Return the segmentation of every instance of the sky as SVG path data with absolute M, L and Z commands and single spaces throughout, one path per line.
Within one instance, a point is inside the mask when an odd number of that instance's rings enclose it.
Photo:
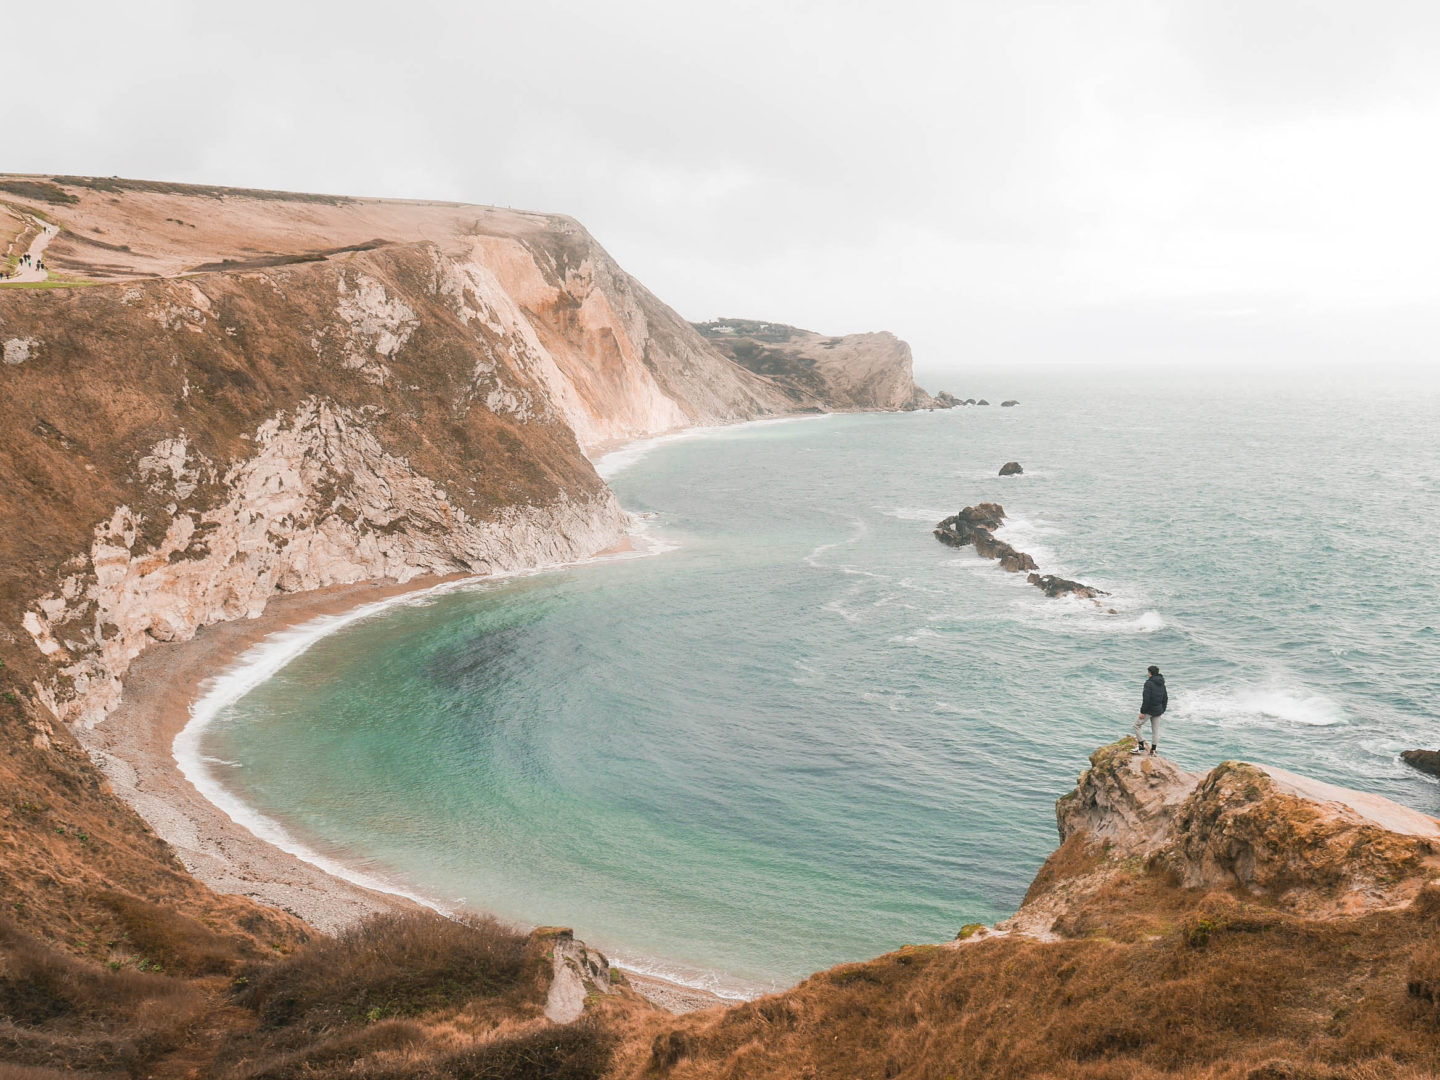
M 787 322 L 829 334 L 888 329 L 913 344 L 918 380 L 932 385 L 975 365 L 1110 363 L 1284 368 L 1440 364 L 1440 8 L 1433 0 L 1096 0 L 661 2 L 395 2 L 79 3 L 3 5 L 0 34 L 11 67 L 0 96 L 0 170 L 145 178 L 361 195 L 447 199 L 573 214 L 624 266 L 687 318 L 748 317 Z

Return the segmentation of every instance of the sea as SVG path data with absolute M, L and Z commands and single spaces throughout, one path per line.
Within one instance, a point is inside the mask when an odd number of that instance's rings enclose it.
M 741 998 L 790 985 L 821 968 L 955 935 L 961 926 L 1011 915 L 1057 840 L 1054 807 L 1098 748 L 1131 732 L 1148 664 L 1161 666 L 1170 690 L 1160 749 L 1184 768 L 1201 772 L 1228 758 L 1270 763 L 1440 815 L 1440 783 L 1400 762 L 1402 749 L 1440 746 L 1440 382 L 1414 373 L 1264 373 L 1012 368 L 954 376 L 952 390 L 993 404 L 904 414 L 835 414 L 703 429 L 633 444 L 596 463 L 634 519 L 629 551 L 521 576 L 453 584 L 305 625 L 264 643 L 208 687 L 176 754 L 205 793 L 258 833 L 343 875 L 454 911 L 483 911 L 523 925 L 564 924 L 623 966 Z M 931 532 L 939 519 L 980 501 L 1000 502 L 1008 518 L 1000 535 L 1051 572 L 1106 590 L 1101 602 L 1051 598 L 972 550 L 943 547 Z M 1023 475 L 997 475 L 1013 459 Z

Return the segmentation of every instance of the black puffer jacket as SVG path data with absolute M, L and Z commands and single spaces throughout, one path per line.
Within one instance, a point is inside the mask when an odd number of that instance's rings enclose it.
M 1158 716 L 1164 713 L 1168 705 L 1168 696 L 1163 675 L 1157 674 L 1148 678 L 1144 685 L 1140 713 L 1150 716 Z

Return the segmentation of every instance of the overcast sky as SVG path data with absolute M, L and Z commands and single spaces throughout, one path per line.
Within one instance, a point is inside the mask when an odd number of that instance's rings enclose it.
M 0 170 L 94 174 L 355 194 L 463 200 L 574 214 L 626 267 L 689 319 L 744 315 L 790 322 L 828 333 L 889 329 L 912 342 L 922 383 L 974 364 L 1058 361 L 1258 364 L 1435 362 L 1440 334 L 1440 4 L 1429 0 L 1220 0 L 872 2 L 530 2 L 106 3 L 0 6 L 8 70 L 0 96 Z

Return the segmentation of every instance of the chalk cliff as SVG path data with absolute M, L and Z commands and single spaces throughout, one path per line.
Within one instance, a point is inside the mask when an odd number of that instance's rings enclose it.
M 797 408 L 841 408 L 855 410 L 906 410 L 932 406 L 932 398 L 914 385 L 910 345 L 888 332 L 827 336 L 783 324 L 737 319 L 722 319 L 693 325 L 716 348 L 751 371 L 773 380 L 786 390 Z
M 623 270 L 571 219 L 470 206 L 296 196 L 127 181 L 57 178 L 10 183 L 0 194 L 21 237 L 41 222 L 61 226 L 46 255 L 56 285 L 98 280 L 109 284 L 0 292 L 0 395 L 10 427 L 3 444 L 0 611 L 35 696 L 37 739 L 53 737 L 47 716 L 90 726 L 114 707 L 128 663 L 153 640 L 183 640 L 211 622 L 256 615 L 273 594 L 366 580 L 498 571 L 573 559 L 617 541 L 623 516 L 583 453 L 606 442 L 787 411 L 792 403 L 775 385 L 730 362 Z
M 0 806 L 0 888 L 20 924 L 55 941 L 100 925 L 123 931 L 98 896 L 114 888 L 176 905 L 243 936 L 263 931 L 279 943 L 304 933 L 295 920 L 214 896 L 183 873 L 172 849 L 114 798 L 75 735 L 137 807 L 159 802 L 102 738 L 128 672 L 143 650 L 256 615 L 275 597 L 345 584 L 499 572 L 585 557 L 620 540 L 627 521 L 586 455 L 612 442 L 796 410 L 784 387 L 731 361 L 613 261 L 577 222 L 565 217 L 462 204 L 349 198 L 116 179 L 0 176 L 0 260 L 10 270 L 22 252 L 44 246 L 44 280 L 0 285 L 0 763 L 0 791 L 21 792 L 13 810 Z M 188 839 L 161 826 L 192 867 L 226 860 L 224 836 Z M 207 874 L 229 891 L 256 892 L 244 875 Z M 845 408 L 848 400 L 817 398 L 812 407 Z

